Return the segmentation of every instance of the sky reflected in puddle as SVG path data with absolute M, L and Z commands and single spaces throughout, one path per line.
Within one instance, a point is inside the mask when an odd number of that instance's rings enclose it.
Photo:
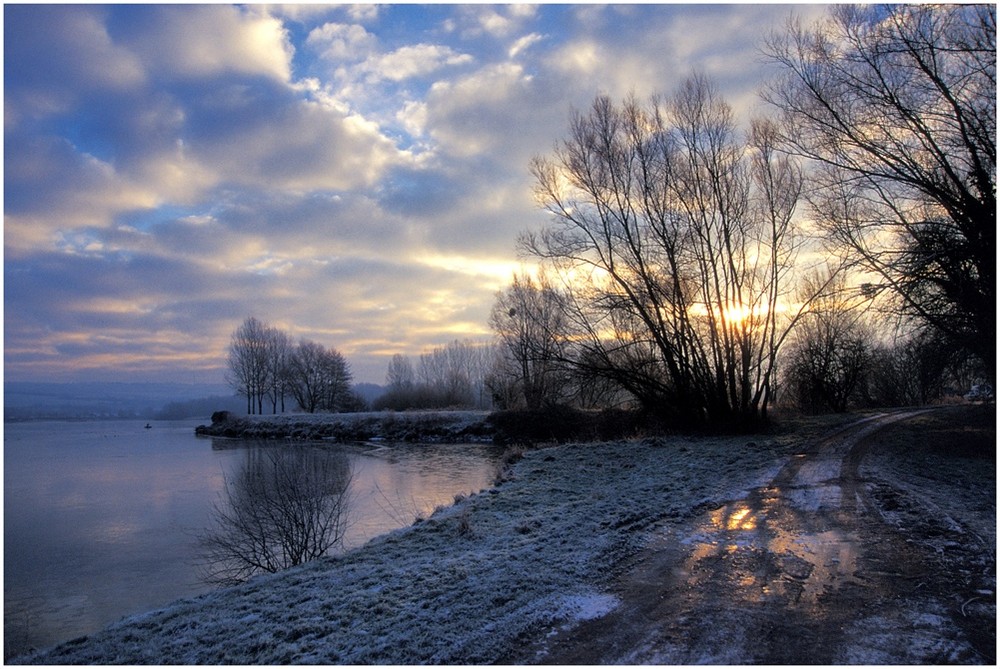
M 692 547 L 683 569 L 688 575 L 687 581 L 694 591 L 712 581 L 731 586 L 733 600 L 758 601 L 766 599 L 783 599 L 790 605 L 807 609 L 817 607 L 821 598 L 844 583 L 857 580 L 853 575 L 857 567 L 859 544 L 855 535 L 837 527 L 826 517 L 798 507 L 792 499 L 799 491 L 785 491 L 775 486 L 757 490 L 746 499 L 733 502 L 710 512 L 701 528 L 685 541 Z

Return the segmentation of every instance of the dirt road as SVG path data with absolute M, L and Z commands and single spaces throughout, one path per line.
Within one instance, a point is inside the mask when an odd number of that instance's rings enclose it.
M 972 555 L 993 549 L 973 544 L 978 537 L 918 495 L 909 496 L 877 479 L 864 477 L 859 470 L 875 434 L 892 423 L 915 419 L 922 410 L 868 416 L 820 439 L 790 458 L 770 483 L 683 526 L 663 526 L 649 546 L 611 587 L 621 604 L 605 616 L 553 630 L 525 650 L 520 661 L 550 664 L 686 664 L 993 663 L 995 659 L 995 555 L 991 575 Z M 895 510 L 906 508 L 914 522 L 893 522 Z

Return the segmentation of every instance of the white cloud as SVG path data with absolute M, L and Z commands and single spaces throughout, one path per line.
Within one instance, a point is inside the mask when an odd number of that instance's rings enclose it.
M 520 19 L 527 19 L 536 16 L 538 12 L 538 5 L 529 3 L 514 3 L 507 6 L 507 9 L 511 16 Z
M 551 67 L 565 76 L 591 78 L 606 59 L 607 54 L 602 52 L 603 46 L 595 40 L 586 38 L 570 42 L 552 52 L 546 59 Z
M 336 23 L 331 22 L 310 31 L 306 41 L 307 46 L 315 50 L 322 59 L 335 63 L 346 62 L 361 62 L 377 49 L 377 38 L 360 25 Z
M 113 216 L 123 211 L 153 207 L 163 202 L 159 192 L 118 172 L 113 165 L 90 155 L 78 153 L 67 141 L 51 138 L 34 138 L 27 141 L 7 142 L 5 189 L 4 244 L 8 255 L 19 255 L 38 248 L 50 248 L 62 231 L 107 225 Z
M 135 89 L 143 85 L 147 77 L 141 60 L 130 49 L 113 41 L 104 24 L 101 9 L 80 6 L 12 5 L 4 8 L 8 26 L 4 34 L 6 67 L 11 68 L 5 81 L 5 129 L 13 129 L 22 122 L 64 114 L 83 100 Z
M 424 135 L 428 117 L 428 112 L 426 103 L 419 101 L 410 100 L 405 102 L 403 108 L 396 113 L 396 119 L 408 133 L 415 137 L 420 137 Z
M 231 183 L 271 190 L 290 189 L 298 191 L 365 188 L 375 184 L 387 168 L 409 159 L 381 131 L 378 125 L 322 95 L 315 95 L 313 99 L 303 99 L 296 90 L 283 87 L 267 90 L 234 85 L 228 89 L 220 88 L 211 98 L 190 107 L 188 113 L 199 127 L 197 134 L 189 133 L 170 166 L 193 165 L 198 168 L 184 171 L 208 184 Z M 180 186 L 183 173 L 161 172 L 164 177 L 176 175 Z
M 482 5 L 472 5 L 462 7 L 462 19 L 467 27 L 461 32 L 464 38 L 473 38 L 485 35 L 500 38 L 508 36 L 517 30 L 527 21 L 534 17 L 537 12 L 537 6 L 528 4 L 511 4 L 498 7 Z
M 508 52 L 508 58 L 513 59 L 533 45 L 543 40 L 545 37 L 537 33 L 531 33 L 517 39 L 509 49 Z
M 346 7 L 349 18 L 358 22 L 371 22 L 376 20 L 379 15 L 379 5 L 375 4 L 353 4 Z
M 479 16 L 479 24 L 483 31 L 495 36 L 503 36 L 513 29 L 511 20 L 490 9 L 489 11 L 483 11 Z
M 287 82 L 291 75 L 291 59 L 294 52 L 281 21 L 260 10 L 221 5 L 203 6 L 159 6 L 155 23 L 126 37 L 132 49 L 141 55 L 148 67 L 175 77 L 187 78 L 192 77 L 203 78 L 232 73 L 269 76 Z
M 471 74 L 450 82 L 443 81 L 435 83 L 427 95 L 428 123 L 430 133 L 450 155 L 465 157 L 484 153 L 515 140 L 521 119 L 531 111 L 520 106 L 530 97 L 531 76 L 526 75 L 522 67 L 514 63 L 500 63 L 487 66 Z
M 382 79 L 398 82 L 415 77 L 428 75 L 442 68 L 472 63 L 474 59 L 471 55 L 459 53 L 446 46 L 422 43 L 403 47 L 392 52 L 372 57 L 360 68 L 369 73 L 369 78 L 375 81 Z

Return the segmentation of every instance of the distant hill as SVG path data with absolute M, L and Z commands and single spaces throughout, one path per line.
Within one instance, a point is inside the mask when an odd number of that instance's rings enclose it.
M 21 420 L 84 418 L 152 418 L 169 403 L 185 402 L 209 396 L 232 396 L 231 388 L 223 384 L 137 383 L 108 383 L 92 382 L 74 383 L 4 382 L 4 421 Z
M 216 395 L 196 399 L 170 402 L 152 415 L 155 420 L 177 420 L 191 418 L 203 418 L 208 422 L 212 414 L 217 411 L 228 411 L 239 414 L 246 413 L 246 399 L 235 395 L 221 396 Z

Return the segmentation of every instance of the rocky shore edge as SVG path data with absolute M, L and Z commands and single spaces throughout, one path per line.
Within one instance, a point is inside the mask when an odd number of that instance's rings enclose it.
M 241 416 L 225 410 L 213 413 L 210 425 L 200 425 L 194 429 L 197 436 L 217 438 L 264 440 L 352 442 L 367 441 L 441 443 L 488 443 L 493 441 L 494 429 L 489 412 L 473 411 L 442 411 L 374 412 L 335 414 L 286 414 Z

